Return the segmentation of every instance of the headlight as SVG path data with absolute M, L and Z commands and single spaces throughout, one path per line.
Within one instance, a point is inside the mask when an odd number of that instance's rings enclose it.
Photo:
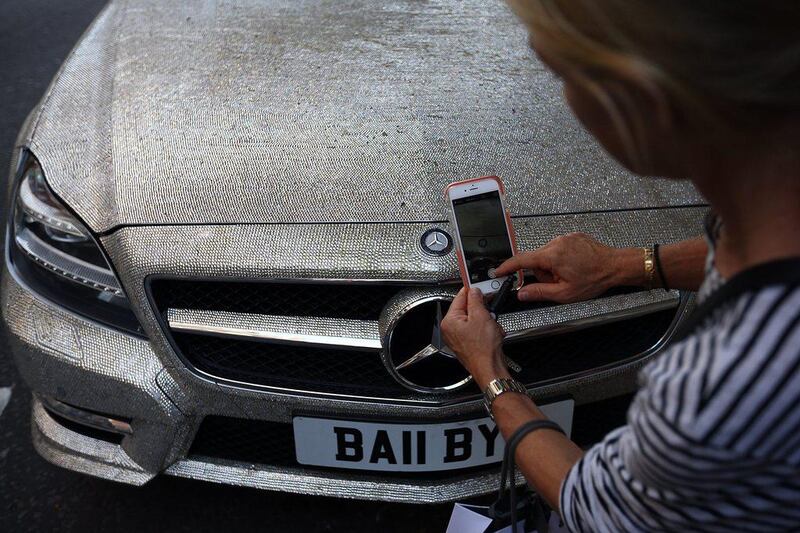
M 97 321 L 140 335 L 142 330 L 130 307 L 124 292 L 103 252 L 88 229 L 62 205 L 49 188 L 39 162 L 28 152 L 23 157 L 23 170 L 16 189 L 12 228 L 13 244 L 9 243 L 9 258 L 17 274 L 31 289 L 57 304 Z

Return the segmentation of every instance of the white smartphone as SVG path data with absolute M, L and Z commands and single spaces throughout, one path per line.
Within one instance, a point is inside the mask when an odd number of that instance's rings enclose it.
M 495 268 L 517 253 L 510 217 L 506 208 L 504 188 L 500 179 L 496 175 L 468 180 L 452 183 L 446 188 L 446 194 L 451 210 L 456 237 L 456 247 L 462 279 L 465 286 L 478 288 L 485 294 L 492 294 L 501 287 L 507 276 L 498 277 L 494 275 Z M 517 280 L 520 286 L 523 280 L 522 273 L 518 272 Z

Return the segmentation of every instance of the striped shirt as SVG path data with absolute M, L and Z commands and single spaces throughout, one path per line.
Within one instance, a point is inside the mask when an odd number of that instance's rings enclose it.
M 561 488 L 560 502 L 563 520 L 571 531 L 773 531 L 800 530 L 800 258 L 767 263 L 740 273 L 727 282 L 718 276 L 698 306 L 668 350 L 645 367 L 640 374 L 640 388 L 628 413 L 628 424 L 610 433 L 602 442 L 591 448 L 569 473 Z

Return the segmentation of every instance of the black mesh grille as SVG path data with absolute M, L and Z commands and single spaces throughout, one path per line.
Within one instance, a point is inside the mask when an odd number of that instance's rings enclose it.
M 419 396 L 400 385 L 388 374 L 377 352 L 305 347 L 265 343 L 173 332 L 176 344 L 186 358 L 199 370 L 221 378 L 260 385 L 293 388 L 310 391 L 343 394 L 386 395 L 400 399 Z M 570 333 L 506 344 L 506 354 L 523 367 L 522 373 L 516 377 L 530 385 L 584 372 L 624 360 L 653 347 L 664 334 L 674 317 L 675 310 L 666 310 L 639 317 L 593 327 Z M 472 395 L 479 391 L 471 387 L 453 394 Z
M 414 287 L 426 287 L 418 284 L 398 283 L 323 283 L 306 282 L 302 283 L 282 282 L 269 283 L 259 282 L 199 281 L 158 279 L 151 282 L 151 290 L 158 309 L 163 311 L 168 308 L 223 311 L 293 316 L 313 316 L 370 320 L 377 320 L 390 298 L 402 290 Z M 504 310 L 509 313 L 552 306 L 556 304 L 545 302 L 521 302 L 516 299 L 509 299 Z M 616 288 L 607 295 L 632 292 L 625 288 Z
M 675 308 L 637 317 L 604 324 L 569 333 L 536 338 L 513 343 L 507 343 L 504 347 L 505 354 L 522 366 L 521 380 L 529 384 L 551 380 L 570 375 L 584 372 L 604 366 L 618 363 L 652 348 L 664 335 L 675 317 Z
M 233 460 L 239 462 L 265 464 L 273 466 L 296 466 L 293 430 L 291 424 L 242 419 L 219 416 L 208 416 L 203 421 L 189 452 L 189 456 L 203 456 Z
M 155 301 L 161 310 L 168 308 L 223 311 L 291 316 L 312 316 L 368 320 L 377 320 L 389 299 L 408 285 L 399 284 L 357 283 L 326 284 L 312 283 L 284 283 L 160 280 L 151 284 Z
M 391 378 L 377 351 L 369 351 L 289 345 L 195 334 L 171 332 L 176 348 L 190 366 L 216 378 L 261 386 L 289 388 L 311 392 L 384 397 L 402 399 L 423 397 L 435 401 L 437 396 L 410 391 Z M 151 286 L 154 301 L 159 312 L 172 308 L 241 312 L 295 316 L 311 316 L 376 320 L 390 298 L 411 285 L 405 284 L 373 284 L 273 283 L 218 281 L 154 280 Z M 517 378 L 531 385 L 571 376 L 623 361 L 653 347 L 664 336 L 676 314 L 672 309 L 572 332 L 506 344 L 506 353 L 524 368 Z M 450 398 L 472 396 L 479 392 L 474 386 L 449 393 Z M 512 300 L 513 307 L 509 312 L 552 304 L 523 305 Z
M 180 333 L 174 333 L 173 337 L 183 353 L 197 369 L 212 375 L 232 380 L 265 385 L 344 394 L 385 394 L 390 391 L 404 392 L 389 374 L 383 365 L 378 352 L 346 350 L 265 343 Z
M 241 419 L 219 416 L 207 416 L 202 423 L 189 452 L 190 457 L 203 457 L 223 459 L 243 463 L 285 467 L 295 467 L 300 466 L 295 459 L 294 434 L 291 424 Z M 626 395 L 576 407 L 573 418 L 573 440 L 584 447 L 595 443 L 611 430 L 624 424 L 626 411 L 631 399 L 631 395 Z M 496 464 L 467 470 L 418 474 L 398 473 L 379 473 L 380 477 L 422 478 L 439 479 L 485 469 L 497 470 Z M 479 418 L 483 413 L 475 413 Z

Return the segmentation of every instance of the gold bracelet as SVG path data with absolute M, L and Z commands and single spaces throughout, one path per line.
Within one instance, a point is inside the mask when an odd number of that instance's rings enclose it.
M 646 288 L 652 289 L 653 285 L 654 275 L 655 271 L 654 246 L 647 246 L 643 248 L 644 254 L 644 262 L 645 284 Z

